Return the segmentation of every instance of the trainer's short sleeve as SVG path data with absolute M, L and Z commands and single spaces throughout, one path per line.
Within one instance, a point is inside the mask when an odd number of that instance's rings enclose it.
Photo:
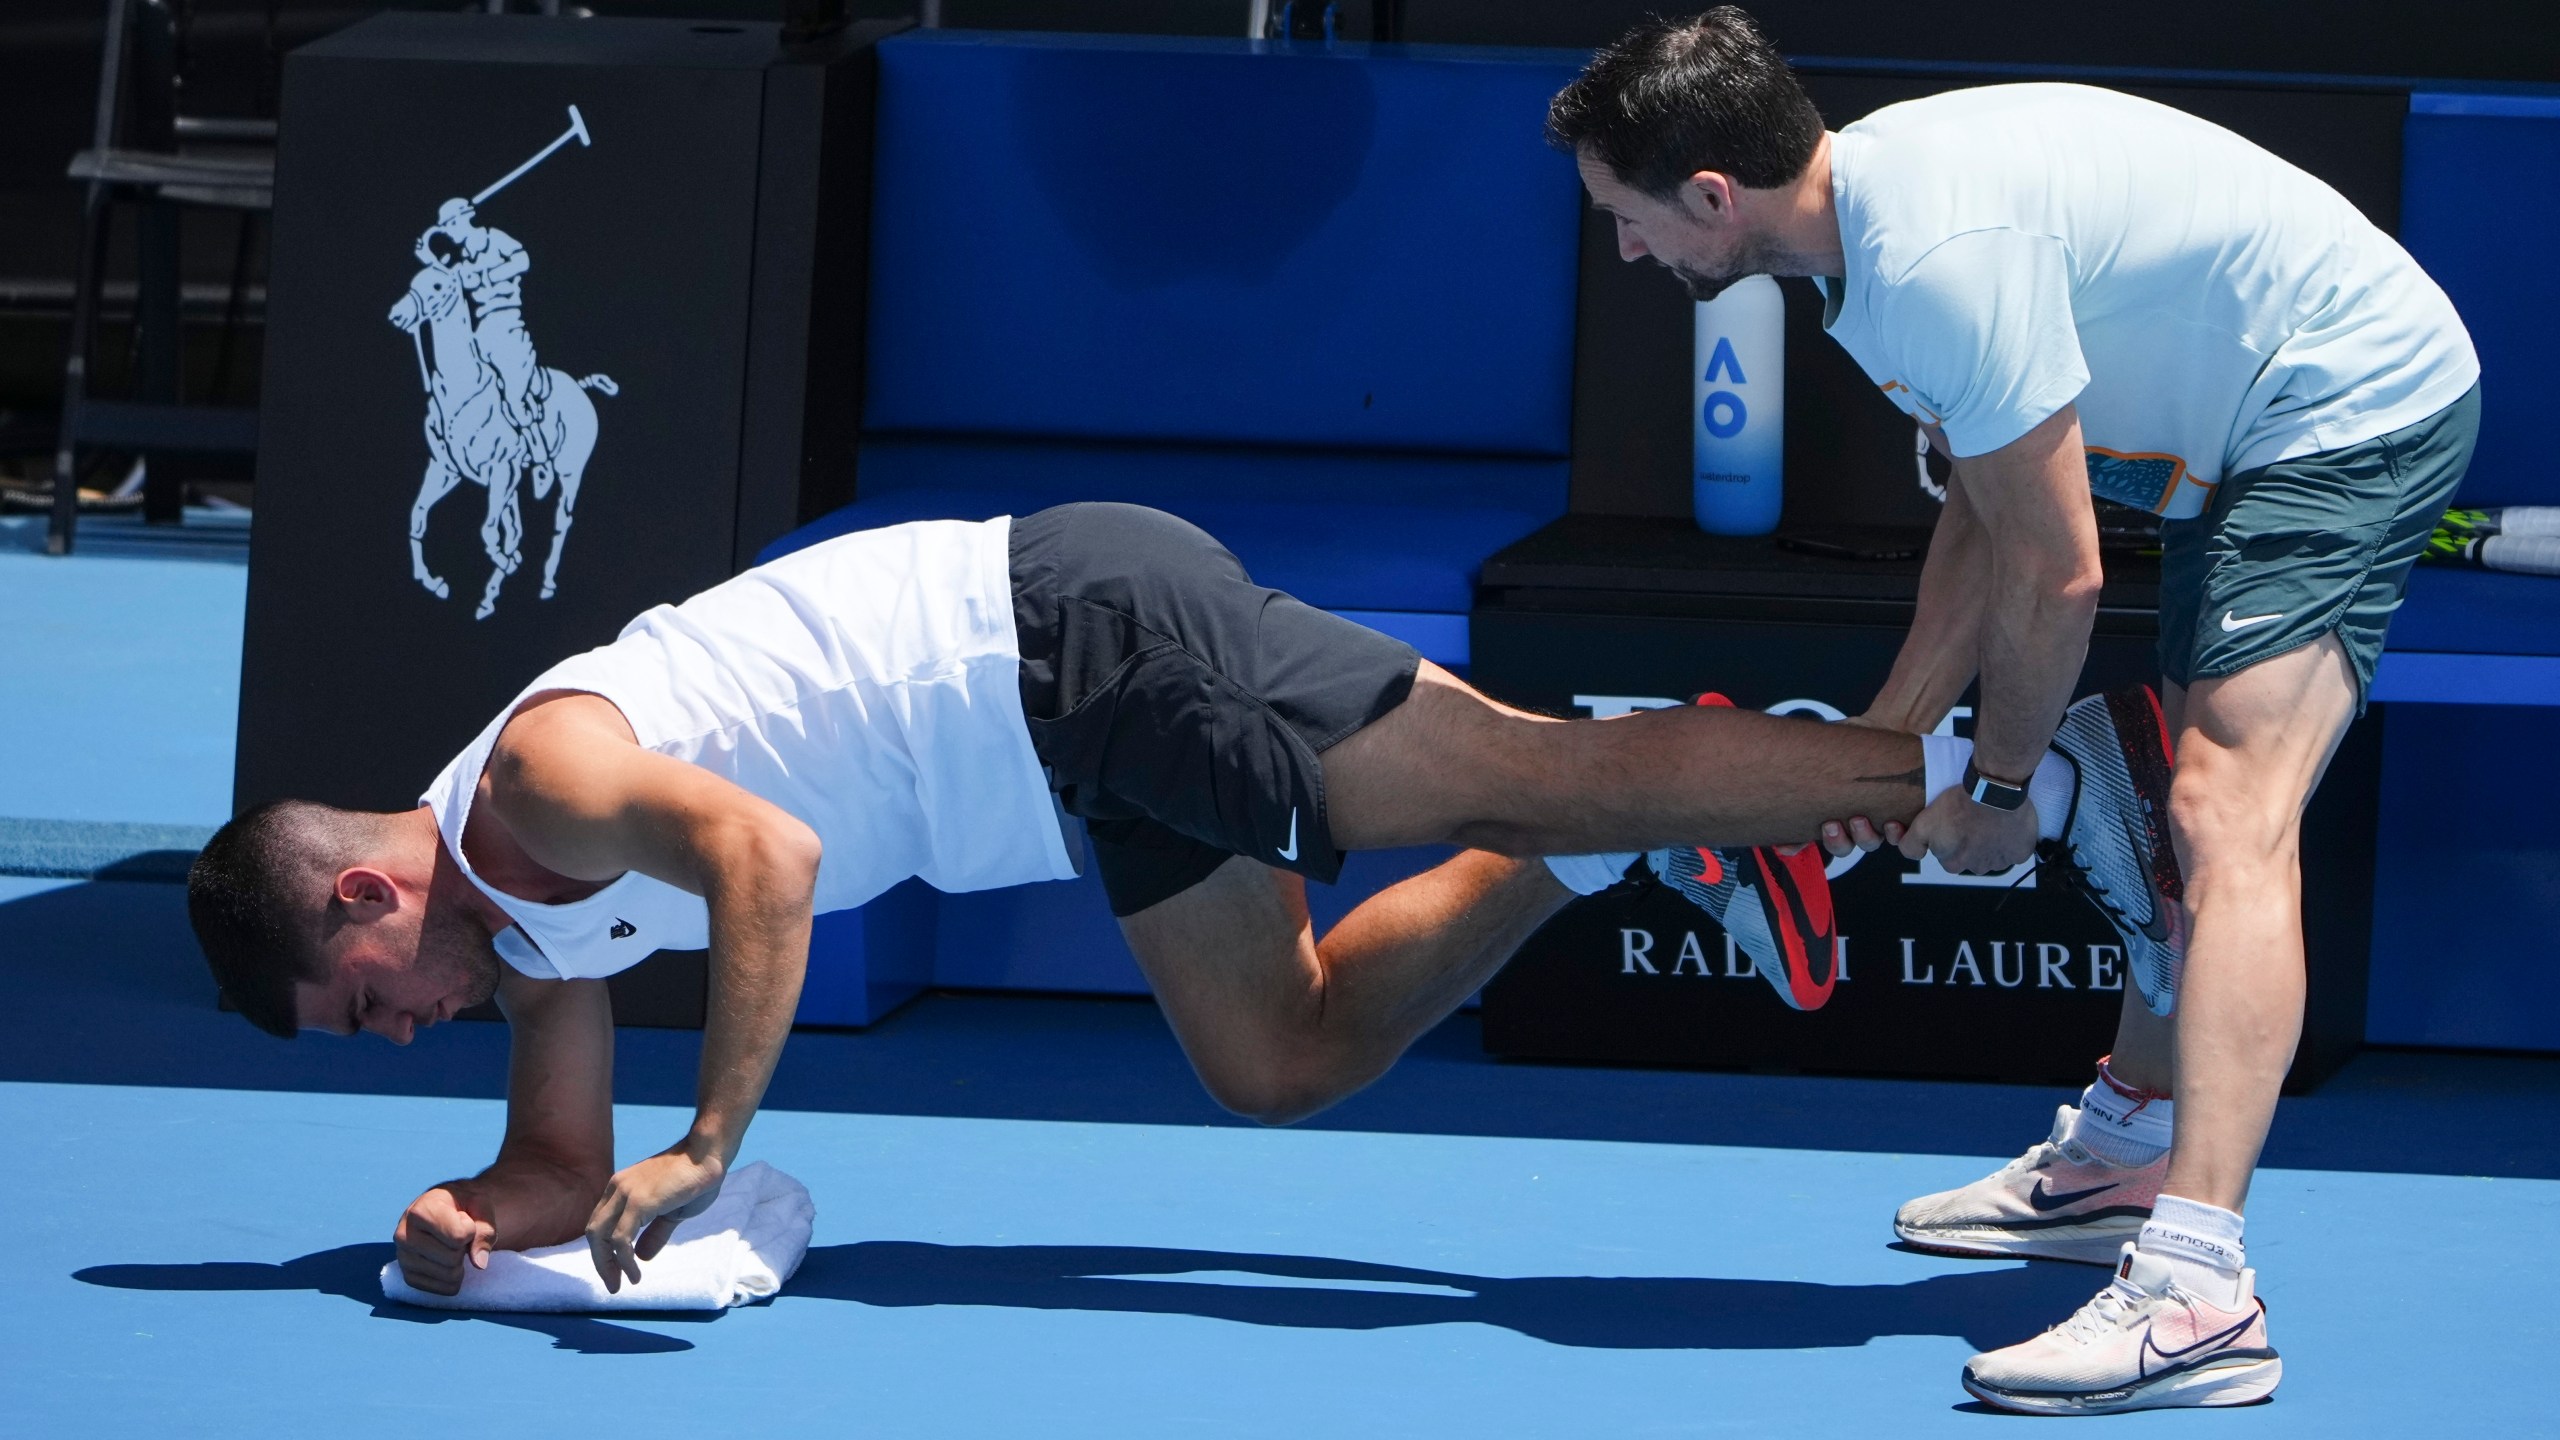
M 2073 316 L 2067 257 L 2059 240 L 2008 229 L 1983 229 L 1956 235 L 1927 251 L 1903 276 L 1882 287 L 1874 327 L 1923 418 L 1941 426 L 1956 457 L 1978 456 L 2008 445 L 2073 401 L 2090 381 Z

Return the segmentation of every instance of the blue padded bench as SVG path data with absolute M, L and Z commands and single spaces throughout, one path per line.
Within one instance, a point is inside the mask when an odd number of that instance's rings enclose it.
M 866 378 L 855 502 L 774 542 L 765 558 L 856 529 L 930 518 L 989 518 L 1082 499 L 1142 502 L 1185 517 L 1226 542 L 1259 581 L 1404 639 L 1438 663 L 1463 668 L 1476 575 L 1483 560 L 1565 512 L 1580 204 L 1574 169 L 1539 134 L 1546 101 L 1580 66 L 1579 53 L 1427 47 L 1310 47 L 1223 40 L 915 31 L 881 44 L 874 162 Z M 912 884 L 858 911 L 820 918 L 803 1021 L 864 1024 L 924 983 L 1069 990 L 1143 990 L 1095 884 L 1091 881 L 946 897 Z M 1340 884 L 1309 899 L 1322 920 L 1437 857 L 1418 851 L 1356 857 Z

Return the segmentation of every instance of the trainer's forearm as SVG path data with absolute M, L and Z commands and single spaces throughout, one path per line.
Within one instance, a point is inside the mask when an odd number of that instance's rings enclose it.
M 2082 670 L 2097 604 L 2098 580 L 2072 566 L 2028 553 L 1995 558 L 1994 595 L 1984 627 L 1980 702 L 1975 723 L 1974 763 L 1982 774 L 2021 781 L 2033 774 L 2053 736 Z
M 1913 622 L 1891 672 L 1864 717 L 1869 723 L 1920 734 L 1933 730 L 1974 680 L 1980 658 L 1991 561 L 1989 536 L 1959 479 L 1950 479 L 1948 499 L 1936 525 L 1921 576 Z
M 724 1167 L 734 1159 L 786 1043 L 805 975 L 818 853 L 814 837 L 766 835 L 742 843 L 711 870 L 704 890 L 711 917 L 710 979 L 696 1119 L 684 1142 L 699 1156 L 715 1157 Z

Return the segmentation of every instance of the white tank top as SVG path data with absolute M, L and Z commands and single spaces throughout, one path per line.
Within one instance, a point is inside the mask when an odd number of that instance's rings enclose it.
M 819 913 L 859 906 L 912 875 L 949 892 L 1073 877 L 1077 867 L 1023 718 L 1009 567 L 1009 517 L 981 523 L 925 522 L 845 535 L 752 569 L 687 601 L 642 613 L 610 644 L 567 659 L 536 678 L 438 777 L 423 798 L 462 871 L 516 922 L 496 938 L 497 953 L 517 970 L 541 978 L 594 978 L 620 971 L 654 951 L 707 945 L 708 909 L 702 898 L 633 871 L 574 904 L 540 904 L 495 890 L 473 871 L 460 843 L 477 784 L 501 729 L 527 696 L 554 689 L 595 693 L 618 707 L 643 747 L 698 765 L 785 809 L 812 827 L 824 844 L 814 904 Z

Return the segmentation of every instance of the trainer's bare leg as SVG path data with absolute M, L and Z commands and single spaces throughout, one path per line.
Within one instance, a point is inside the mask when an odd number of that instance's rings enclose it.
M 2165 1193 L 2240 1212 L 2300 1034 L 2305 994 L 2299 843 L 2302 812 L 2354 714 L 2358 686 L 2341 644 L 2332 636 L 2223 678 L 2197 682 L 2184 698 L 2170 808 L 2191 928 L 2175 1022 L 2175 1071 L 2178 1117 Z
M 1312 1114 L 1375 1080 L 1417 1038 L 1490 978 L 1534 929 L 1572 897 L 1536 856 L 1686 844 L 1741 845 L 1810 840 L 1825 820 L 1845 813 L 1907 821 L 1921 804 L 1920 744 L 1912 735 L 1693 706 L 1602 721 L 1560 721 L 1501 706 L 1426 663 L 1407 702 L 1323 754 L 1328 817 L 1335 844 L 1346 851 L 1443 842 L 1478 847 L 1367 900 L 1320 940 L 1312 934 L 1300 878 L 1238 857 L 1190 890 L 1123 920 L 1124 933 L 1204 1084 L 1228 1108 L 1277 1124 Z

